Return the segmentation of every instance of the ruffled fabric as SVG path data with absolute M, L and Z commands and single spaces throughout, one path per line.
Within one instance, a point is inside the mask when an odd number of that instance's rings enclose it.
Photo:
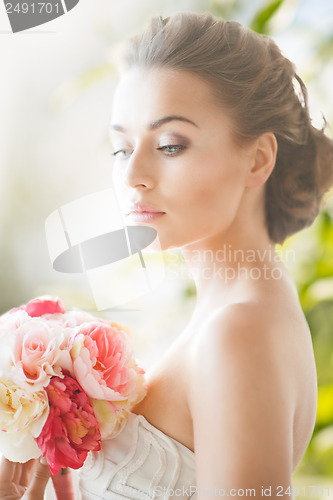
M 102 449 L 96 453 L 91 452 L 80 472 L 80 489 L 82 496 L 82 500 L 122 500 L 126 499 L 139 500 L 146 500 L 157 499 L 170 500 L 175 498 L 196 500 L 195 466 L 194 453 L 185 446 L 162 432 L 149 423 L 143 416 L 130 413 L 126 424 L 114 438 L 106 440 L 102 443 Z

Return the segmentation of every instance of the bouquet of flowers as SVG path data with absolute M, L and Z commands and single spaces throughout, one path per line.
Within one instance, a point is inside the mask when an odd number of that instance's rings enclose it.
M 66 311 L 60 298 L 46 296 L 32 300 L 26 305 L 11 310 L 0 317 L 0 450 L 10 461 L 23 463 L 33 458 L 45 457 L 53 475 L 66 468 L 77 469 L 82 466 L 90 450 L 99 451 L 102 439 L 114 436 L 122 427 L 131 408 L 145 396 L 146 388 L 143 369 L 138 366 L 132 355 L 130 331 L 122 325 L 96 318 L 81 310 Z

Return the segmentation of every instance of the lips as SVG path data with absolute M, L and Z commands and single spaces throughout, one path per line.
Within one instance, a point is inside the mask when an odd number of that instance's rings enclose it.
M 143 214 L 147 213 L 148 214 L 161 214 L 166 213 L 158 209 L 152 207 L 140 202 L 136 202 L 138 203 L 133 203 L 130 207 L 129 211 L 128 211 L 127 215 L 132 213 Z

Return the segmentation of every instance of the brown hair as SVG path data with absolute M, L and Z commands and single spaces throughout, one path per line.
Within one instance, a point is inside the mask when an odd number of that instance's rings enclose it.
M 251 140 L 268 131 L 275 133 L 278 144 L 278 150 L 275 168 L 266 183 L 266 196 L 265 205 L 267 230 L 272 241 L 282 243 L 287 236 L 311 224 L 319 212 L 323 196 L 333 184 L 333 142 L 321 131 L 312 126 L 308 108 L 306 87 L 295 71 L 294 65 L 285 57 L 272 39 L 254 32 L 238 23 L 216 18 L 210 14 L 179 13 L 167 18 L 153 17 L 144 31 L 131 39 L 124 54 L 125 67 L 137 66 L 146 68 L 161 67 L 187 71 L 197 75 L 210 83 L 213 91 L 224 106 L 231 110 L 236 128 L 236 138 L 240 140 Z

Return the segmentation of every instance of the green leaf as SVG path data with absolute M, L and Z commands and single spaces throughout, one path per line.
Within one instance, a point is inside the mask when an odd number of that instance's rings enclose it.
M 318 402 L 317 411 L 316 424 L 320 426 L 332 424 L 333 420 L 333 385 L 327 385 L 319 387 L 318 392 Z
M 268 34 L 269 32 L 268 25 L 271 20 L 275 14 L 284 2 L 284 0 L 275 0 L 266 5 L 261 9 L 257 12 L 250 24 L 250 28 L 255 31 L 262 34 Z

